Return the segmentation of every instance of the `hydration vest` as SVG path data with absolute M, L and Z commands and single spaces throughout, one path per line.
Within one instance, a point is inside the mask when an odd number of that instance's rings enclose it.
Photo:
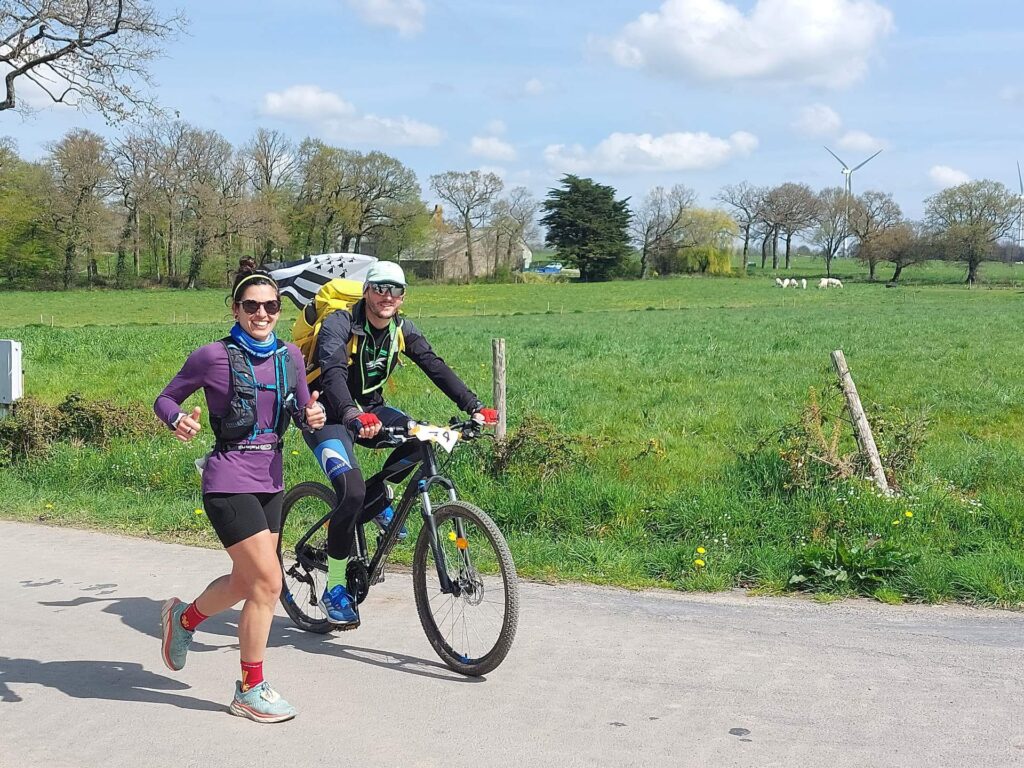
M 277 348 L 273 355 L 275 370 L 275 383 L 268 386 L 257 381 L 254 368 L 246 353 L 230 337 L 220 340 L 227 352 L 231 376 L 231 399 L 227 412 L 222 416 L 210 415 L 210 426 L 216 438 L 214 451 L 256 451 L 281 450 L 290 419 L 297 410 L 295 398 L 296 386 L 294 381 L 289 381 L 288 373 L 290 358 L 286 344 L 282 340 L 277 340 Z M 259 390 L 275 391 L 275 422 L 272 428 L 259 428 L 257 420 L 257 394 Z M 273 443 L 252 443 L 258 435 L 275 433 L 278 439 Z

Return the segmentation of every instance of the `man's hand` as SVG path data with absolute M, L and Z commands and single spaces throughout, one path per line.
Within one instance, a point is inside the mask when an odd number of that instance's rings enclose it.
M 326 415 L 325 410 L 322 405 L 318 403 L 319 394 L 318 390 L 311 393 L 310 398 L 305 408 L 305 422 L 308 427 L 313 430 L 317 430 L 323 427 L 326 422 Z
M 349 423 L 349 427 L 362 439 L 369 439 L 375 437 L 382 428 L 382 424 L 376 415 L 369 413 L 362 413 L 357 416 Z
M 492 408 L 482 407 L 472 414 L 472 419 L 483 425 L 493 425 L 497 423 L 499 414 L 497 410 Z
M 198 406 L 193 408 L 192 413 L 184 416 L 178 420 L 174 433 L 175 438 L 183 442 L 189 442 L 197 435 L 201 428 L 199 421 L 201 414 L 201 410 Z

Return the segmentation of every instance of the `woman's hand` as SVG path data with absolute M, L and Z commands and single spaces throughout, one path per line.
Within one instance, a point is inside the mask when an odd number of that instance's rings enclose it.
M 323 427 L 326 422 L 326 415 L 324 407 L 318 401 L 319 395 L 319 391 L 313 391 L 305 408 L 305 420 L 306 424 L 310 429 L 317 430 Z
M 201 425 L 199 421 L 201 414 L 201 410 L 198 406 L 193 408 L 192 414 L 183 416 L 177 423 L 174 433 L 175 438 L 183 442 L 189 442 L 198 434 L 201 429 Z

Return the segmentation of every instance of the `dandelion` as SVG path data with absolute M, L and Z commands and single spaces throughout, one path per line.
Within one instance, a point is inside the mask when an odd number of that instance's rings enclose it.
M 913 518 L 914 514 L 911 510 L 906 510 L 904 514 L 906 518 Z
M 291 453 L 291 455 L 299 455 L 299 451 L 297 450 L 292 450 Z
M 50 510 L 54 508 L 54 506 L 52 503 L 48 503 L 46 504 L 45 505 L 45 509 Z
M 696 548 L 696 553 L 700 555 L 704 555 L 706 552 L 705 548 L 701 547 Z
M 693 562 L 694 566 L 699 569 L 699 568 L 703 568 L 705 565 L 705 561 L 702 559 L 695 559 Z
M 203 509 L 197 508 L 193 512 L 197 515 L 203 515 L 204 513 Z
M 902 522 L 898 519 L 892 521 L 892 525 L 895 526 L 899 526 L 901 523 Z

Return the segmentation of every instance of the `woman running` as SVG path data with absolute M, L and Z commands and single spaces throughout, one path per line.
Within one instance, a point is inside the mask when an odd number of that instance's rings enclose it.
M 290 419 L 306 432 L 321 428 L 326 421 L 316 393 L 309 395 L 302 356 L 296 346 L 279 341 L 273 332 L 282 307 L 278 287 L 269 274 L 256 270 L 254 261 L 243 258 L 229 297 L 236 322 L 227 338 L 196 349 L 153 404 L 156 413 L 183 443 L 193 440 L 200 431 L 200 407 L 184 414 L 180 405 L 196 391 L 203 388 L 215 443 L 202 471 L 202 490 L 205 513 L 232 561 L 232 572 L 216 579 L 189 605 L 171 597 L 161 608 L 163 662 L 174 671 L 182 669 L 193 634 L 202 621 L 244 600 L 238 631 L 241 661 L 241 680 L 237 682 L 230 712 L 260 722 L 279 722 L 293 718 L 297 712 L 263 678 L 263 663 L 269 631 L 281 589 L 281 574 L 277 553 L 283 498 L 282 446 Z

